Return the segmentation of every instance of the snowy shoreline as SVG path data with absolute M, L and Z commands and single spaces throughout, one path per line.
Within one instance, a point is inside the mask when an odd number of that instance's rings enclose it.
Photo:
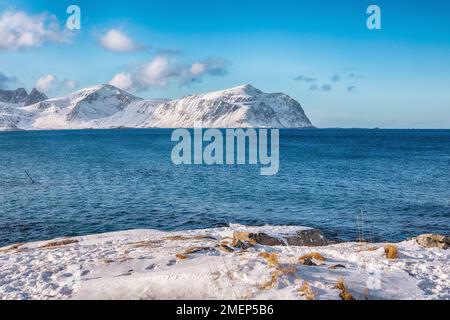
M 236 241 L 236 233 L 263 232 L 275 238 L 279 236 L 310 229 L 302 227 L 248 227 L 240 225 L 230 225 L 230 227 L 188 231 L 166 232 L 151 230 L 133 230 L 20 244 L 0 248 L 0 299 L 295 299 L 343 299 L 343 282 L 346 292 L 355 299 L 450 299 L 450 259 L 449 250 L 420 247 L 414 239 L 394 244 L 398 257 L 387 259 L 385 244 L 348 242 L 312 247 L 302 246 L 266 245 Z

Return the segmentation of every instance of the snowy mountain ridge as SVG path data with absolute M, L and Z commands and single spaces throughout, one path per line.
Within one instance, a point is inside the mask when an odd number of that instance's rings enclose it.
M 33 91 L 26 97 L 36 99 L 36 103 L 30 104 L 24 103 L 25 99 L 23 93 L 19 91 L 19 99 L 14 98 L 11 102 L 5 102 L 0 99 L 0 130 L 43 130 L 66 129 L 102 129 L 123 127 L 138 128 L 176 128 L 180 127 L 189 128 L 200 122 L 206 127 L 217 128 L 299 128 L 312 127 L 312 124 L 297 101 L 282 93 L 265 93 L 249 85 L 244 85 L 229 89 L 201 94 L 193 94 L 180 99 L 170 100 L 159 99 L 149 100 L 144 100 L 116 87 L 109 85 L 99 85 L 83 89 L 63 97 L 42 100 L 38 92 Z
M 48 99 L 48 97 L 43 93 L 34 88 L 32 90 L 29 95 L 24 88 L 19 88 L 15 90 L 4 90 L 0 89 L 0 103 L 22 104 L 26 106 Z

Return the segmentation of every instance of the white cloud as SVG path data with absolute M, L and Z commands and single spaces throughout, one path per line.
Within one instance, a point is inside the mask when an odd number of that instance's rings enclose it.
M 124 90 L 129 90 L 133 88 L 133 82 L 132 75 L 128 72 L 122 72 L 117 74 L 110 80 L 109 84 L 115 86 Z
M 46 42 L 56 42 L 58 43 L 67 42 L 70 33 L 60 28 L 59 24 L 55 16 L 45 13 L 37 15 L 31 16 L 24 12 L 7 11 L 0 15 L 0 50 L 19 49 L 39 46 Z
M 50 92 L 56 81 L 56 77 L 54 75 L 50 74 L 38 78 L 35 85 L 36 89 L 42 92 L 46 93 Z
M 158 55 L 150 61 L 139 65 L 135 71 L 126 71 L 118 73 L 110 80 L 109 84 L 114 85 L 125 90 L 144 90 L 150 87 L 166 87 L 170 81 L 170 79 L 176 77 L 177 73 L 177 67 L 175 67 L 175 61 L 168 56 Z
M 193 82 L 201 82 L 203 77 L 206 75 L 215 76 L 224 76 L 227 72 L 226 65 L 226 61 L 222 59 L 208 59 L 200 61 L 194 62 L 189 68 L 189 73 L 184 70 L 182 71 L 182 75 L 179 80 L 179 84 L 189 84 Z
M 76 81 L 68 79 L 58 80 L 56 76 L 52 74 L 48 74 L 41 77 L 37 80 L 35 85 L 36 89 L 47 94 L 54 93 L 59 93 L 68 91 L 76 89 L 78 87 L 78 83 Z
M 141 84 L 146 87 L 149 86 L 158 86 L 163 87 L 167 85 L 171 77 L 176 76 L 177 72 L 175 67 L 172 71 L 172 65 L 169 60 L 171 60 L 166 56 L 160 56 L 156 56 L 156 57 L 149 62 L 142 65 L 139 70 L 138 79 Z
M 117 74 L 111 79 L 109 83 L 125 90 L 133 90 L 138 91 L 145 90 L 151 87 L 164 87 L 168 85 L 172 82 L 176 82 L 180 85 L 187 85 L 191 83 L 201 81 L 205 75 L 216 76 L 220 76 L 226 74 L 225 61 L 221 59 L 209 59 L 195 62 L 191 64 L 185 64 L 181 62 L 173 56 L 160 54 L 149 61 L 140 65 L 133 70 L 124 71 Z
M 145 47 L 136 42 L 121 31 L 117 29 L 109 29 L 99 40 L 101 46 L 105 49 L 109 51 L 116 52 L 131 52 L 141 50 Z
M 206 70 L 207 69 L 207 65 L 204 63 L 198 62 L 194 62 L 196 63 L 193 63 L 190 69 L 190 74 L 195 77 L 196 76 L 203 74 Z

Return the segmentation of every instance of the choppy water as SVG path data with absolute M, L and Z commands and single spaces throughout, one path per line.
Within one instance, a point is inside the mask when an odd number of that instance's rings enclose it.
M 427 232 L 448 233 L 450 225 L 450 130 L 282 130 L 280 138 L 281 167 L 277 176 L 259 176 L 259 166 L 174 166 L 169 158 L 174 143 L 170 141 L 171 129 L 131 130 L 8 132 L 0 133 L 0 245 L 18 242 L 136 228 L 187 229 L 220 226 L 232 222 L 252 225 L 269 224 L 288 224 L 321 227 L 331 238 L 352 239 L 357 237 L 357 215 L 364 211 L 364 234 L 366 238 L 397 240 Z M 24 170 L 29 172 L 36 183 L 31 183 Z

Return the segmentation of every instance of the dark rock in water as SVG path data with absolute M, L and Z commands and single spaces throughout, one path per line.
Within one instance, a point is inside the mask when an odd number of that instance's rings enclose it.
M 450 237 L 442 235 L 434 234 L 424 234 L 416 237 L 415 239 L 418 244 L 426 248 L 430 248 L 435 247 L 443 249 L 447 249 L 449 247 L 450 243 Z
M 262 232 L 250 233 L 252 232 L 234 232 L 233 237 L 235 241 L 239 241 L 246 242 L 251 244 L 255 244 L 255 243 L 268 246 L 306 246 L 310 247 L 317 246 L 326 246 L 328 242 L 320 230 L 316 229 L 308 229 L 304 230 L 299 230 L 295 232 L 286 234 L 282 234 L 278 237 L 272 236 Z

